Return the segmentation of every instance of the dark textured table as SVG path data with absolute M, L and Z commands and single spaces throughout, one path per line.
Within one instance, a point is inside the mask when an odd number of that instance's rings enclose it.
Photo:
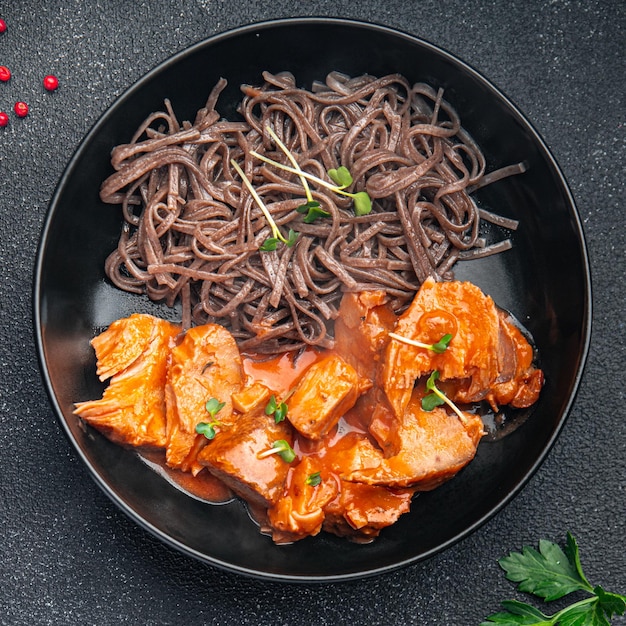
M 13 0 L 0 7 L 9 30 L 0 35 L 0 64 L 12 68 L 13 79 L 0 85 L 0 109 L 10 114 L 9 126 L 0 129 L 1 284 L 0 401 L 0 624 L 381 624 L 472 625 L 499 608 L 500 599 L 520 597 L 498 567 L 497 558 L 543 537 L 562 542 L 568 529 L 577 537 L 588 579 L 612 590 L 626 592 L 626 425 L 624 359 L 626 268 L 624 257 L 625 69 L 626 15 L 622 1 L 570 0 L 511 2 L 316 1 L 303 3 L 206 0 L 83 1 L 77 0 Z M 592 346 L 580 390 L 566 425 L 544 464 L 515 499 L 477 532 L 430 560 L 366 581 L 326 585 L 288 585 L 255 580 L 216 570 L 171 550 L 132 522 L 110 502 L 89 477 L 57 423 L 41 381 L 33 338 L 31 287 L 39 234 L 57 181 L 84 134 L 119 94 L 156 64 L 190 44 L 218 32 L 250 22 L 295 15 L 333 15 L 373 21 L 418 35 L 463 58 L 501 88 L 525 113 L 546 140 L 566 176 L 577 201 L 588 244 L 594 289 Z M 47 73 L 57 74 L 62 84 L 54 94 L 44 91 L 41 80 Z M 30 103 L 31 113 L 19 120 L 11 110 L 18 99 Z

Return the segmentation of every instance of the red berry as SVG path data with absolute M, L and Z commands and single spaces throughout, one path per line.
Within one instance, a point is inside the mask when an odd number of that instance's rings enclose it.
M 8 124 L 9 120 L 9 116 L 4 112 L 0 112 L 0 127 L 6 127 Z
M 53 91 L 57 89 L 59 85 L 59 82 L 56 76 L 52 75 L 48 75 L 44 77 L 43 82 L 44 88 L 49 91 Z
M 6 31 L 7 30 L 7 26 L 5 21 L 2 19 L 0 19 L 0 33 L 2 33 Z
M 29 109 L 28 104 L 22 101 L 19 101 L 15 103 L 14 107 L 14 111 L 17 116 L 21 118 L 25 117 L 28 115 Z
M 8 67 L 4 66 L 0 66 L 0 81 L 5 82 L 7 82 L 11 77 L 11 73 Z

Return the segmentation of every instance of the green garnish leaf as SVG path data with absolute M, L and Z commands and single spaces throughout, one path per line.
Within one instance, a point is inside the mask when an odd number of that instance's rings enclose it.
M 354 193 L 348 192 L 344 189 L 353 182 L 352 176 L 345 166 L 329 170 L 328 174 L 335 184 L 329 182 L 301 169 L 293 156 L 283 144 L 278 144 L 288 157 L 293 166 L 286 165 L 269 158 L 254 151 L 250 151 L 250 155 L 255 157 L 262 161 L 279 169 L 290 172 L 299 176 L 304 187 L 308 203 L 314 202 L 306 180 L 310 180 L 336 193 L 352 198 L 355 202 L 355 215 L 368 215 L 372 209 L 371 200 L 365 191 Z M 271 220 L 266 209 L 251 187 L 251 183 L 246 182 L 260 207 L 264 212 L 269 222 Z M 284 241 L 274 224 L 273 235 Z M 233 167 L 238 168 L 237 164 L 232 160 Z M 274 133 L 268 128 L 273 137 L 277 140 Z
M 512 600 L 502 602 L 503 608 L 507 609 L 507 612 L 497 613 L 489 617 L 487 622 L 483 622 L 480 626 L 486 626 L 496 624 L 503 626 L 532 625 L 536 626 L 540 624 L 549 625 L 548 617 L 531 605 L 526 603 Z
M 272 231 L 272 237 L 269 238 L 258 248 L 262 251 L 274 251 L 279 241 L 281 241 L 290 247 L 294 244 L 297 238 L 297 233 L 291 229 L 287 240 L 282 234 L 272 216 L 250 181 L 246 176 L 244 172 L 234 159 L 230 160 L 232 166 L 241 178 L 243 183 L 250 193 L 266 219 Z
M 436 381 L 439 377 L 439 372 L 435 369 L 426 381 L 426 388 L 433 393 L 425 395 L 422 399 L 421 405 L 423 410 L 428 412 L 433 410 L 437 406 L 439 406 L 444 403 L 448 405 L 455 413 L 463 425 L 466 425 L 467 419 L 461 410 L 441 391 L 436 387 Z
M 518 587 L 520 591 L 531 593 L 548 601 L 555 600 L 575 591 L 580 590 L 592 591 L 590 585 L 579 573 L 575 563 L 568 557 L 558 545 L 546 540 L 539 540 L 539 551 L 529 546 L 524 546 L 521 553 L 512 553 L 508 556 L 500 559 L 499 564 L 505 571 L 508 580 L 519 583 Z
M 370 213 L 372 209 L 371 199 L 365 191 L 361 191 L 354 194 L 353 196 L 355 215 L 360 216 L 366 215 Z
M 452 334 L 445 334 L 439 341 L 431 345 L 431 350 L 439 354 L 440 354 L 446 351 L 452 338 Z
M 287 240 L 284 240 L 285 245 L 289 246 L 287 247 L 292 247 L 295 243 L 297 239 L 298 235 L 298 233 L 292 229 L 289 230 L 289 231 Z
M 314 473 L 313 473 L 308 476 L 305 481 L 307 485 L 312 486 L 318 486 L 321 482 L 321 475 L 319 471 Z
M 283 402 L 276 408 L 274 413 L 275 423 L 279 423 L 285 419 L 288 409 L 287 404 Z
M 269 416 L 274 414 L 278 406 L 277 401 L 275 395 L 272 395 L 265 408 L 265 414 Z
M 264 242 L 259 248 L 260 251 L 275 251 L 280 240 L 274 237 L 270 237 L 264 241 Z
M 195 429 L 198 434 L 204 435 L 207 439 L 212 440 L 216 434 L 215 429 L 213 423 L 201 422 L 196 425 Z
M 600 585 L 593 587 L 593 592 L 597 595 L 599 604 L 605 612 L 613 614 L 622 615 L 626 612 L 626 596 L 620 594 L 603 591 L 605 590 Z
M 225 402 L 220 402 L 217 398 L 213 397 L 206 402 L 205 407 L 206 411 L 210 414 L 213 419 L 209 422 L 201 422 L 196 425 L 195 430 L 198 434 L 204 435 L 207 439 L 212 440 L 216 434 L 215 427 L 222 424 L 215 418 L 216 414 L 225 406 Z
M 502 606 L 506 611 L 489 616 L 480 626 L 488 626 L 496 624 L 502 626 L 609 626 L 614 615 L 623 615 L 626 611 L 626 596 L 616 593 L 607 592 L 600 586 L 592 587 L 584 575 L 580 561 L 577 544 L 573 536 L 568 531 L 566 549 L 562 550 L 558 545 L 546 540 L 539 540 L 539 550 L 525 545 L 520 553 L 513 553 L 499 560 L 499 565 L 504 569 L 509 580 L 519 583 L 518 589 L 542 598 L 547 602 L 560 599 L 574 592 L 586 592 L 588 597 L 573 603 L 551 615 L 547 615 L 530 605 L 523 602 L 512 600 L 503 601 Z
M 428 412 L 432 411 L 435 407 L 443 405 L 445 402 L 445 395 L 437 389 L 435 382 L 439 377 L 439 373 L 436 369 L 430 375 L 426 383 L 426 388 L 432 392 L 423 397 L 421 403 L 422 409 Z
M 437 390 L 436 383 L 440 376 L 439 372 L 436 370 L 431 373 L 431 374 L 427 380 L 426 384 L 426 388 L 432 391 L 433 391 Z
M 225 406 L 225 402 L 221 402 L 213 397 L 207 401 L 205 407 L 208 413 L 213 417 Z
M 279 440 L 273 443 L 273 448 L 277 449 L 277 452 L 283 461 L 290 463 L 296 458 L 295 452 L 294 451 L 286 440 Z
M 418 341 L 390 332 L 388 336 L 406 344 L 430 350 L 438 354 L 440 354 L 446 351 L 452 338 L 452 334 L 444 334 L 436 343 L 428 344 Z
M 421 405 L 423 410 L 428 412 L 433 411 L 435 407 L 443 405 L 446 401 L 442 399 L 435 393 L 433 392 L 426 395 L 422 398 Z
M 298 212 L 306 215 L 303 221 L 308 224 L 315 222 L 318 218 L 329 217 L 331 214 L 320 207 L 320 203 L 316 201 L 312 201 L 297 207 L 296 210 Z
M 291 463 L 296 457 L 295 452 L 287 441 L 283 439 L 275 441 L 272 445 L 272 447 L 256 455 L 259 460 L 270 456 L 273 454 L 278 454 L 284 462 Z
M 343 188 L 350 186 L 353 182 L 353 178 L 351 174 L 348 169 L 344 166 L 340 166 L 339 168 L 333 169 L 328 170 L 328 176 L 339 186 Z
M 286 416 L 288 411 L 288 405 L 284 402 L 278 402 L 275 396 L 276 395 L 272 395 L 265 408 L 265 414 L 269 416 L 274 415 L 275 423 L 279 423 L 284 420 Z
M 319 208 L 321 204 L 317 201 L 309 201 L 304 204 L 300 205 L 295 209 L 299 213 L 304 214 L 308 213 L 311 209 Z

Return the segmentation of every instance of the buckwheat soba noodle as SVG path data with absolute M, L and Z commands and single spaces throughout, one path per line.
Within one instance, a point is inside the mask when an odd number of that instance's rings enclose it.
M 456 261 L 500 252 L 511 246 L 509 239 L 487 246 L 478 229 L 483 219 L 513 230 L 517 223 L 478 209 L 470 193 L 499 178 L 524 171 L 523 163 L 486 174 L 482 150 L 463 129 L 458 115 L 438 91 L 425 84 L 412 85 L 401 75 L 350 78 L 335 72 L 309 90 L 297 87 L 293 75 L 264 73 L 262 87 L 243 86 L 238 121 L 224 121 L 215 108 L 226 81 L 219 81 L 193 123 L 179 123 L 168 100 L 164 110 L 146 118 L 129 144 L 117 146 L 112 153 L 114 172 L 101 186 L 101 200 L 122 205 L 124 221 L 119 243 L 106 262 L 106 273 L 117 287 L 172 305 L 182 302 L 183 327 L 210 322 L 222 323 L 234 334 L 241 349 L 272 354 L 310 345 L 332 347 L 332 326 L 343 291 L 385 290 L 397 311 L 403 310 L 427 276 L 448 280 Z M 347 192 L 366 192 L 372 204 L 370 213 L 356 212 L 353 199 L 306 178 L 313 204 L 319 203 L 318 217 L 306 215 L 307 195 L 298 168 L 332 184 L 327 171 L 345 167 L 353 177 Z M 251 190 L 251 186 L 286 242 L 281 241 Z M 269 238 L 274 238 L 274 250 L 259 250 Z

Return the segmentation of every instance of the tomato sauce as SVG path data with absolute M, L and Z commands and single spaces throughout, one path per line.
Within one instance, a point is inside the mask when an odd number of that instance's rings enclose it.
M 166 465 L 164 451 L 147 451 L 143 450 L 138 453 L 141 460 L 160 476 L 174 486 L 188 495 L 213 504 L 225 503 L 234 499 L 234 494 L 223 482 L 208 472 L 203 471 L 196 475 L 176 469 L 171 468 Z

